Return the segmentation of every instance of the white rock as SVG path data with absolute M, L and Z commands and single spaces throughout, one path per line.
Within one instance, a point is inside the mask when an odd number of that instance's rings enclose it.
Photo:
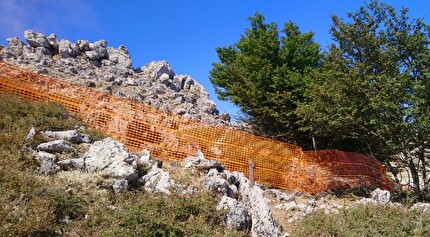
M 142 176 L 139 180 L 143 185 L 143 187 L 147 192 L 154 193 L 163 193 L 169 195 L 170 195 L 170 190 L 169 190 L 172 184 L 169 173 L 159 168 L 158 168 L 156 164 L 154 164 L 152 168 L 146 175 Z
M 288 201 L 293 201 L 295 200 L 295 196 L 287 193 L 285 193 L 277 189 L 269 189 L 265 191 L 265 193 L 273 195 L 278 201 L 285 201 L 290 202 Z
M 128 52 L 128 50 L 124 45 L 120 45 L 118 49 L 110 48 L 107 49 L 108 57 L 109 61 L 110 61 L 118 65 L 119 67 L 124 68 L 130 69 L 132 66 L 132 61 Z
M 155 163 L 151 158 L 150 153 L 148 150 L 144 150 L 140 153 L 142 153 L 136 160 L 136 166 L 139 173 L 140 174 L 146 174 L 152 167 Z
M 228 212 L 224 218 L 225 223 L 228 228 L 235 229 L 239 231 L 249 229 L 251 226 L 251 217 L 243 204 L 232 198 L 225 196 L 223 196 L 220 201 L 216 208 L 218 210 L 228 210 Z
M 381 204 L 386 204 L 390 202 L 390 192 L 387 190 L 382 190 L 378 188 L 371 192 L 371 197 L 377 202 Z
M 30 46 L 35 48 L 38 47 L 50 48 L 50 45 L 45 35 L 40 33 L 37 33 L 31 30 L 27 30 L 25 31 L 24 32 L 24 37 L 30 45 Z
M 114 194 L 118 195 L 122 193 L 127 190 L 128 185 L 128 181 L 126 180 L 117 180 L 113 183 L 112 188 L 114 192 Z
M 152 80 L 157 80 L 161 75 L 165 73 L 170 76 L 168 77 L 174 79 L 175 74 L 167 61 L 153 61 L 149 63 L 142 67 L 142 72 L 150 76 Z
M 420 203 L 415 203 L 411 208 L 412 210 L 416 209 L 424 211 L 426 211 L 430 210 L 430 203 L 422 203 L 418 202 Z
M 69 130 L 65 131 L 47 131 L 43 132 L 44 137 L 54 139 L 60 139 L 68 141 L 76 144 L 85 143 L 91 143 L 92 140 L 91 139 L 88 135 L 79 133 L 78 134 L 77 130 Z
M 219 171 L 223 171 L 224 169 L 220 162 L 212 160 L 208 160 L 206 159 L 201 151 L 197 151 L 195 156 L 191 156 L 186 158 L 182 161 L 182 166 L 186 168 L 197 168 L 198 170 L 202 170 L 207 171 L 214 168 L 218 170 Z
M 26 46 L 24 42 L 22 42 L 18 37 L 14 37 L 12 38 L 8 38 L 7 40 L 9 47 L 10 52 L 15 55 L 17 56 L 21 56 L 23 54 L 23 50 Z
M 60 40 L 58 43 L 58 50 L 61 57 L 66 59 L 67 58 L 71 57 L 75 57 L 79 55 L 80 53 L 79 46 L 75 45 L 77 44 L 72 44 L 70 41 L 66 40 Z
M 53 141 L 44 143 L 38 145 L 36 149 L 39 151 L 54 152 L 70 152 L 74 150 L 70 143 L 64 140 L 57 140 Z
M 91 145 L 88 151 L 84 156 L 85 162 L 85 167 L 86 171 L 91 172 L 106 171 L 111 178 L 124 179 L 130 182 L 138 179 L 138 172 L 134 166 L 123 161 L 130 157 L 130 155 L 125 148 L 124 145 L 116 141 L 113 138 L 109 137 L 102 141 L 98 141 Z
M 256 185 L 251 188 L 249 184 L 249 180 L 245 177 L 243 173 L 237 173 L 239 182 L 238 191 L 239 189 L 239 194 L 242 198 L 243 202 L 247 208 L 250 213 L 252 218 L 252 222 L 251 235 L 256 237 L 265 236 L 281 236 L 281 233 L 279 223 L 274 219 L 267 200 L 264 196 L 263 190 Z
M 36 134 L 35 128 L 33 127 L 31 127 L 26 136 L 25 140 L 26 142 L 32 139 Z
M 204 187 L 210 191 L 215 194 L 220 194 L 224 196 L 232 197 L 234 196 L 234 192 L 230 188 L 229 184 L 228 183 L 225 179 L 218 175 L 208 175 L 205 179 L 204 183 Z M 216 169 L 213 169 L 210 171 L 215 170 L 216 172 Z
M 75 159 L 68 159 L 56 162 L 60 166 L 61 170 L 66 170 L 77 169 L 83 169 L 85 165 L 85 160 L 82 158 L 79 158 Z
M 34 158 L 38 164 L 39 165 L 38 170 L 38 172 L 46 175 L 55 173 L 56 172 L 60 169 L 58 165 L 57 164 L 57 158 L 55 154 L 48 153 L 43 151 L 38 151 Z

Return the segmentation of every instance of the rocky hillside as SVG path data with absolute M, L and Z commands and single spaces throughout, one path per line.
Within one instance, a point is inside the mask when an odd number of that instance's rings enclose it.
M 106 41 L 102 40 L 92 43 L 86 40 L 79 40 L 74 43 L 64 39 L 58 39 L 56 34 L 46 35 L 28 30 L 24 32 L 24 37 L 28 44 L 26 44 L 17 37 L 7 39 L 8 43 L 6 47 L 0 46 L 0 59 L 26 68 L 39 73 L 66 80 L 118 96 L 124 97 L 146 103 L 164 111 L 182 115 L 186 117 L 217 125 L 227 125 L 231 117 L 227 114 L 219 114 L 214 101 L 210 100 L 208 93 L 204 87 L 191 77 L 187 75 L 176 75 L 167 61 L 158 61 L 150 62 L 142 67 L 132 68 L 132 60 L 126 47 L 122 45 L 117 48 L 108 47 Z
M 25 153 L 32 157 L 37 164 L 35 171 L 41 175 L 47 175 L 52 179 L 66 179 L 83 186 L 97 187 L 92 192 L 98 189 L 113 193 L 115 195 L 124 195 L 127 191 L 140 190 L 147 194 L 187 198 L 191 199 L 203 191 L 208 193 L 217 200 L 213 209 L 223 212 L 221 225 L 228 230 L 235 231 L 235 235 L 266 236 L 290 237 L 289 230 L 294 229 L 296 224 L 308 216 L 318 213 L 329 216 L 339 214 L 350 208 L 355 208 L 361 205 L 375 207 L 405 209 L 402 204 L 391 201 L 390 192 L 378 189 L 373 190 L 368 198 L 352 195 L 340 198 L 329 192 L 311 195 L 298 192 L 273 189 L 260 185 L 252 185 L 243 173 L 227 171 L 218 161 L 207 160 L 200 151 L 194 156 L 187 157 L 181 162 L 164 163 L 151 155 L 146 149 L 138 153 L 129 153 L 124 145 L 109 137 L 96 141 L 90 136 L 84 133 L 84 127 L 65 131 L 55 131 L 31 129 L 24 140 Z M 430 210 L 430 203 L 415 203 L 409 210 L 417 210 L 421 213 Z M 76 192 L 72 187 L 66 187 L 66 192 L 71 193 Z

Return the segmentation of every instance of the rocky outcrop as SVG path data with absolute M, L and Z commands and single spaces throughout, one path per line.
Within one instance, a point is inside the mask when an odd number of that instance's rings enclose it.
M 264 195 L 264 191 L 259 186 L 255 185 L 251 187 L 250 182 L 243 173 L 235 172 L 230 172 L 220 168 L 212 161 L 206 160 L 201 152 L 197 152 L 196 156 L 186 158 L 183 163 L 184 167 L 197 171 L 200 175 L 205 177 L 203 183 L 204 187 L 216 195 L 221 195 L 222 199 L 217 208 L 229 210 L 225 220 L 227 226 L 238 229 L 239 228 L 250 227 L 251 236 L 281 236 L 281 232 L 279 224 L 274 218 L 267 199 Z M 247 219 L 247 215 L 251 216 L 251 227 Z M 243 213 L 243 206 L 247 213 Z M 235 199 L 238 203 L 235 202 L 231 199 Z M 239 210 L 234 208 L 239 208 Z
M 252 224 L 252 220 L 250 215 L 245 206 L 240 202 L 233 198 L 227 197 L 228 196 L 223 196 L 217 207 L 217 210 L 226 210 L 228 211 L 224 218 L 224 221 L 227 227 L 236 229 L 236 230 L 240 231 L 249 229 Z
M 62 39 L 58 39 L 54 33 L 48 36 L 28 30 L 23 34 L 28 46 L 17 37 L 7 39 L 8 47 L 0 48 L 0 59 L 49 76 L 70 81 L 74 83 L 94 88 L 104 92 L 146 103 L 164 111 L 182 115 L 188 118 L 199 120 L 209 124 L 224 125 L 229 124 L 230 118 L 228 114 L 220 114 L 204 87 L 191 77 L 187 75 L 176 75 L 167 61 L 158 61 L 150 62 L 142 67 L 132 68 L 132 60 L 126 47 L 122 45 L 117 48 L 108 47 L 106 41 L 102 40 L 91 43 L 85 40 L 79 40 L 75 43 Z
M 122 144 L 109 137 L 101 141 L 93 142 L 91 138 L 78 130 L 58 131 L 37 131 L 31 128 L 25 139 L 27 143 L 39 134 L 49 141 L 36 146 L 37 150 L 33 150 L 38 172 L 45 175 L 52 175 L 73 170 L 77 170 L 88 175 L 93 175 L 98 187 L 111 190 L 117 196 L 130 188 L 141 188 L 147 192 L 168 195 L 176 194 L 188 197 L 199 192 L 203 189 L 220 199 L 215 209 L 224 211 L 223 224 L 228 228 L 243 231 L 249 231 L 252 236 L 281 236 L 281 226 L 289 226 L 291 222 L 298 221 L 317 211 L 321 211 L 327 215 L 339 213 L 344 209 L 357 205 L 384 205 L 392 207 L 402 207 L 402 205 L 391 201 L 390 192 L 385 190 L 375 189 L 368 198 L 358 198 L 351 200 L 339 199 L 329 193 L 313 196 L 294 191 L 287 192 L 275 189 L 264 190 L 258 184 L 251 187 L 250 182 L 243 173 L 227 171 L 219 162 L 205 159 L 204 155 L 199 151 L 193 156 L 188 157 L 180 163 L 173 162 L 167 167 L 160 161 L 152 157 L 149 151 L 145 150 L 138 153 L 129 153 Z M 177 172 L 182 172 L 191 176 L 187 179 L 193 179 L 194 185 L 186 184 L 191 181 L 177 180 L 171 177 L 178 177 Z M 427 212 L 430 208 L 428 203 L 417 203 L 411 209 Z M 53 144 L 60 144 L 74 149 L 53 149 Z M 288 232 L 283 235 L 288 237 Z
M 239 174 L 235 174 L 238 178 L 238 191 L 240 194 L 251 215 L 253 221 L 251 231 L 252 236 L 281 236 L 280 227 L 278 223 L 274 218 L 267 199 L 264 195 L 264 192 L 259 186 L 255 185 L 251 187 L 248 179 L 241 173 L 237 173 Z

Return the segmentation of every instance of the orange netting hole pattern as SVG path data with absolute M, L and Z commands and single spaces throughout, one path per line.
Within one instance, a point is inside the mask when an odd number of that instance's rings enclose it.
M 68 82 L 37 74 L 10 64 L 0 61 L 0 94 L 12 93 L 26 99 L 37 101 L 51 101 L 63 104 L 71 114 L 82 119 L 92 128 L 112 136 L 125 144 L 130 150 L 139 151 L 147 148 L 154 156 L 166 161 L 179 161 L 188 156 L 195 154 L 198 150 L 202 151 L 206 158 L 220 161 L 228 170 L 242 172 L 248 175 L 248 161 L 253 158 L 255 165 L 254 175 L 257 182 L 270 185 L 274 187 L 312 193 L 333 189 L 368 186 L 387 188 L 387 182 L 383 166 L 377 161 L 362 154 L 331 150 L 327 151 L 321 151 L 303 152 L 301 147 L 260 137 L 241 131 L 220 127 L 206 125 L 197 121 L 186 119 L 180 116 L 164 112 L 145 104 L 119 97 L 114 96 Z

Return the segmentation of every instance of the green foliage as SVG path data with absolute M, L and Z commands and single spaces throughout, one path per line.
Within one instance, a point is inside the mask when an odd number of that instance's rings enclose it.
M 384 236 L 430 236 L 430 212 L 425 212 L 418 210 L 409 210 L 405 208 L 399 208 L 383 206 L 365 205 L 358 205 L 351 208 L 341 210 L 339 214 L 335 214 L 325 215 L 322 211 L 316 212 L 294 225 L 290 233 L 291 236 L 319 236 L 317 237 L 330 236 Z
M 298 103 L 304 101 L 304 92 L 311 78 L 312 70 L 320 64 L 321 57 L 319 45 L 313 41 L 313 32 L 301 33 L 297 25 L 291 22 L 285 24 L 280 37 L 276 23 L 265 23 L 263 15 L 257 13 L 254 17 L 250 17 L 251 27 L 247 29 L 236 44 L 216 49 L 220 62 L 213 64 L 213 68 L 210 73 L 210 78 L 220 99 L 230 101 L 239 106 L 247 117 L 245 118 L 254 128 L 257 133 L 274 138 L 296 142 L 301 139 L 302 134 L 298 130 L 295 110 Z
M 302 120 L 303 129 L 319 138 L 319 149 L 332 148 L 362 152 L 373 156 L 382 161 L 397 159 L 396 155 L 403 154 L 407 157 L 415 147 L 423 150 L 427 147 L 430 121 L 428 115 L 430 101 L 429 90 L 430 27 L 420 19 L 410 19 L 407 15 L 407 9 L 401 9 L 398 13 L 389 5 L 373 0 L 367 3 L 356 12 L 348 13 L 349 21 L 345 21 L 336 16 L 332 16 L 333 24 L 331 31 L 335 43 L 329 48 L 322 66 L 317 74 L 317 78 L 308 91 L 309 102 L 301 103 L 297 111 Z

